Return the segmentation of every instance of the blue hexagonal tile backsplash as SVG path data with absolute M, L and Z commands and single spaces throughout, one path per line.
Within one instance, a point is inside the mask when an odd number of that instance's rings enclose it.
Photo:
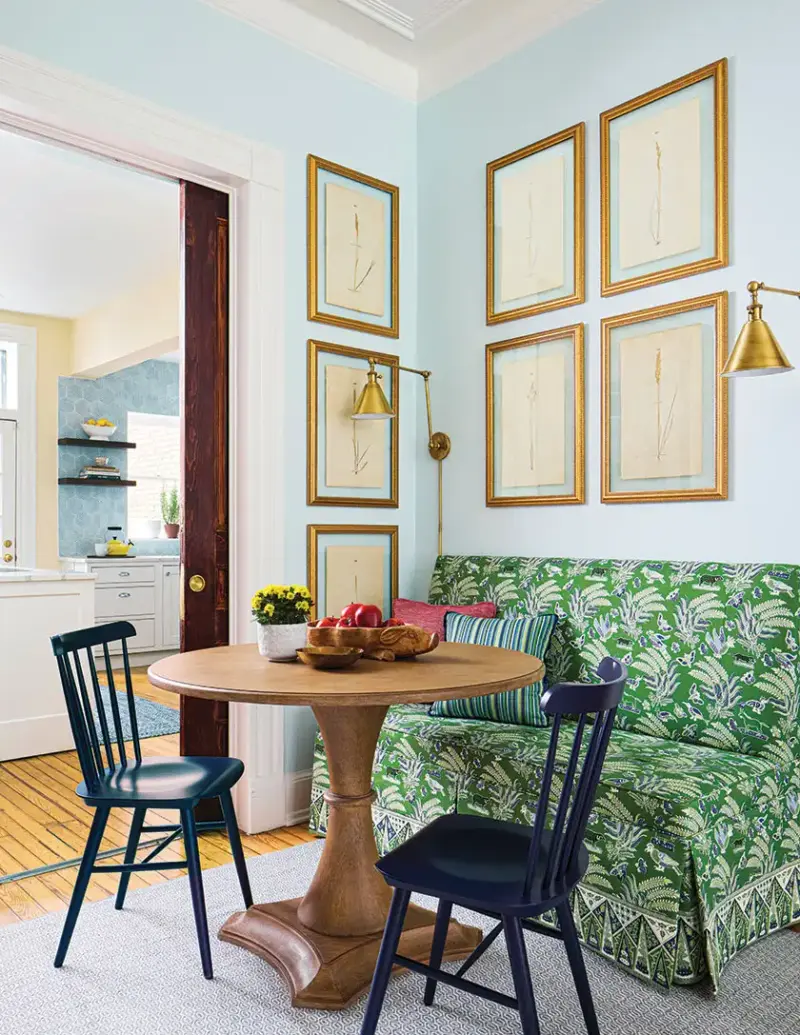
M 59 377 L 59 437 L 84 438 L 81 424 L 90 417 L 104 417 L 117 424 L 116 439 L 127 441 L 128 412 L 179 415 L 179 365 L 171 362 L 148 360 L 124 370 L 95 379 Z M 108 525 L 119 525 L 126 529 L 127 491 L 124 487 L 59 486 L 59 552 L 62 557 L 82 557 L 93 554 L 95 542 L 103 542 Z M 104 455 L 102 445 L 90 444 L 87 439 L 87 447 L 59 447 L 59 477 L 77 477 L 82 467 L 93 461 L 95 456 Z M 178 540 L 137 540 L 136 549 L 139 554 L 165 554 L 178 552 Z M 113 464 L 121 469 L 122 477 L 126 478 L 127 450 L 110 450 Z

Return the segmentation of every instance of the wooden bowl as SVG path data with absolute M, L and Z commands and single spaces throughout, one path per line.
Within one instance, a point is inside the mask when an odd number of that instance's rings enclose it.
M 300 661 L 313 668 L 328 670 L 340 669 L 352 666 L 364 653 L 363 649 L 356 647 L 317 646 L 309 646 L 298 650 L 297 655 Z
M 440 641 L 437 635 L 428 633 L 416 626 L 411 625 L 371 628 L 349 627 L 320 627 L 315 623 L 309 623 L 307 630 L 307 645 L 316 647 L 329 646 L 349 648 L 361 648 L 365 657 L 388 661 L 393 661 L 397 658 L 411 657 L 434 650 Z

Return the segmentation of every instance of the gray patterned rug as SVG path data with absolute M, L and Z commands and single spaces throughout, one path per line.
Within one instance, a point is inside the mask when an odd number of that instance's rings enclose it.
M 84 906 L 64 969 L 56 972 L 51 965 L 64 913 L 5 927 L 0 934 L 0 1033 L 15 1035 L 163 1035 L 358 1035 L 364 1002 L 338 1014 L 291 1009 L 282 982 L 271 968 L 240 948 L 214 941 L 212 945 L 216 977 L 212 983 L 202 978 L 195 939 L 187 880 L 180 878 L 152 888 L 130 893 L 124 912 L 115 912 L 111 900 Z M 720 996 L 714 1001 L 702 987 L 661 992 L 587 952 L 587 963 L 603 1035 L 796 1035 L 800 1030 L 800 934 L 785 931 L 743 952 L 724 973 Z M 392 981 L 379 1028 L 379 1035 L 493 1035 L 519 1032 L 518 1018 L 509 1010 L 441 986 L 434 1008 L 422 1006 L 422 979 L 406 974 Z M 527 935 L 543 1035 L 586 1035 L 561 944 L 551 940 Z M 308 886 L 321 847 L 316 843 L 249 860 L 255 897 L 264 900 L 297 896 Z M 205 872 L 206 894 L 212 928 L 216 930 L 231 912 L 240 908 L 236 880 L 231 866 Z M 504 950 L 498 941 L 474 970 L 475 978 L 513 995 Z
M 180 714 L 179 710 L 136 695 L 135 703 L 137 722 L 140 740 L 180 732 Z M 126 693 L 117 690 L 116 693 L 124 739 L 129 741 L 132 735 Z M 101 693 L 104 703 L 106 717 L 112 739 L 114 739 L 113 720 L 108 687 L 101 683 Z M 102 744 L 102 730 L 96 717 L 95 722 L 99 740 Z

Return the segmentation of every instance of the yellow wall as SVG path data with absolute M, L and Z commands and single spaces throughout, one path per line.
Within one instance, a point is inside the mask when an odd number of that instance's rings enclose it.
M 151 280 L 138 288 L 80 316 L 75 322 L 73 361 L 72 373 L 76 376 L 99 377 L 178 349 L 181 287 L 178 269 Z
M 0 310 L 0 323 L 33 327 L 37 333 L 37 410 L 36 535 L 36 565 L 41 568 L 58 568 L 58 446 L 58 377 L 72 373 L 72 342 L 73 324 L 71 320 L 18 313 Z

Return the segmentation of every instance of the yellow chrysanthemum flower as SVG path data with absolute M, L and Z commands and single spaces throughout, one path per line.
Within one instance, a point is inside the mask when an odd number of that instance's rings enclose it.
M 267 603 L 264 607 L 264 613 L 270 617 L 274 614 L 275 610 L 275 606 L 271 603 Z
M 291 589 L 287 589 L 285 595 L 287 600 L 294 600 L 297 594 Z
M 310 608 L 309 601 L 301 600 L 296 602 L 295 607 L 298 610 L 302 612 L 307 612 Z

